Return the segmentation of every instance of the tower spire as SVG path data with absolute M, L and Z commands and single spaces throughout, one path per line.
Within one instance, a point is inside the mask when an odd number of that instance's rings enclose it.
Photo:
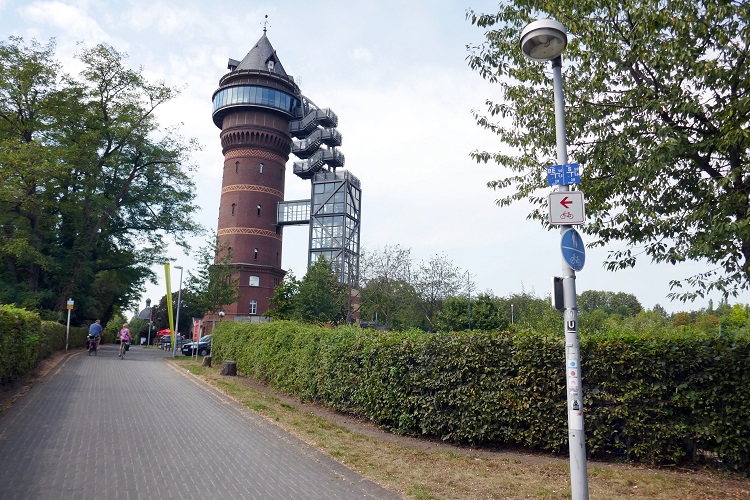
M 264 35 L 266 34 L 269 21 L 268 20 L 268 16 L 266 13 L 265 18 L 265 19 L 263 23 L 264 27 L 263 29 Z

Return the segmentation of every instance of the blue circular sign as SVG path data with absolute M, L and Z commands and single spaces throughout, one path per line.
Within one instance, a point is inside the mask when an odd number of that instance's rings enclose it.
M 561 241 L 561 249 L 563 258 L 568 265 L 575 271 L 581 271 L 585 263 L 585 246 L 580 235 L 576 230 L 571 228 L 567 230 L 562 234 Z

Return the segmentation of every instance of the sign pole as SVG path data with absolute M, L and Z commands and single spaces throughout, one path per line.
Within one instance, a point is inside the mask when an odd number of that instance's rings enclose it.
M 588 499 L 587 465 L 586 458 L 583 407 L 583 399 L 580 374 L 581 374 L 576 287 L 575 282 L 575 272 L 563 257 L 562 272 L 565 335 L 566 381 L 571 484 L 571 491 L 573 500 Z M 557 159 L 559 164 L 565 165 L 568 161 L 566 138 L 562 76 L 561 68 L 562 64 L 561 55 L 552 59 L 556 133 Z M 573 226 L 561 225 L 560 230 L 561 236 Z M 557 189 L 568 191 L 570 186 L 564 185 Z
M 69 343 L 70 320 L 71 316 L 71 310 L 72 310 L 74 306 L 74 302 L 72 298 L 69 298 L 66 304 L 67 308 L 67 315 L 66 338 L 66 352 L 68 351 Z

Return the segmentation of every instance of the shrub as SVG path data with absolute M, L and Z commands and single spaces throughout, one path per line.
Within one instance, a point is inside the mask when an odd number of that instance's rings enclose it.
M 433 436 L 454 443 L 518 447 L 565 454 L 568 440 L 565 385 L 563 336 L 530 331 L 500 332 L 425 333 L 421 331 L 383 332 L 350 327 L 328 328 L 287 321 L 276 321 L 264 324 L 223 323 L 214 334 L 214 355 L 219 359 L 235 359 L 239 372 L 268 383 L 278 390 L 365 417 L 400 434 Z M 747 470 L 750 458 L 750 338 L 745 334 L 715 334 L 605 332 L 580 338 L 587 449 L 592 458 L 613 458 L 655 464 L 715 461 L 736 470 Z

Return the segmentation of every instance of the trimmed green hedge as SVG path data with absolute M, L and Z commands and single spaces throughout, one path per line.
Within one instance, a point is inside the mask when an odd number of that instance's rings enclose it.
M 37 313 L 31 312 L 8 305 L 0 305 L 0 384 L 4 384 L 29 373 L 39 361 L 47 357 L 56 351 L 65 348 L 66 326 L 54 322 L 42 321 Z M 85 345 L 86 329 L 82 328 L 70 328 L 69 347 L 81 347 Z
M 235 359 L 239 372 L 269 383 L 275 389 L 367 418 L 400 434 L 436 437 L 455 443 L 516 447 L 562 454 L 567 452 L 568 440 L 565 389 L 563 337 L 524 332 L 471 332 L 430 334 L 419 331 L 379 332 L 350 327 L 332 329 L 293 322 L 276 321 L 264 324 L 222 323 L 215 332 L 214 351 L 215 360 Z M 726 336 L 603 334 L 581 338 L 582 375 L 588 455 L 595 457 L 659 464 L 684 463 L 714 463 L 745 472 L 750 464 L 750 339 L 747 335 Z

